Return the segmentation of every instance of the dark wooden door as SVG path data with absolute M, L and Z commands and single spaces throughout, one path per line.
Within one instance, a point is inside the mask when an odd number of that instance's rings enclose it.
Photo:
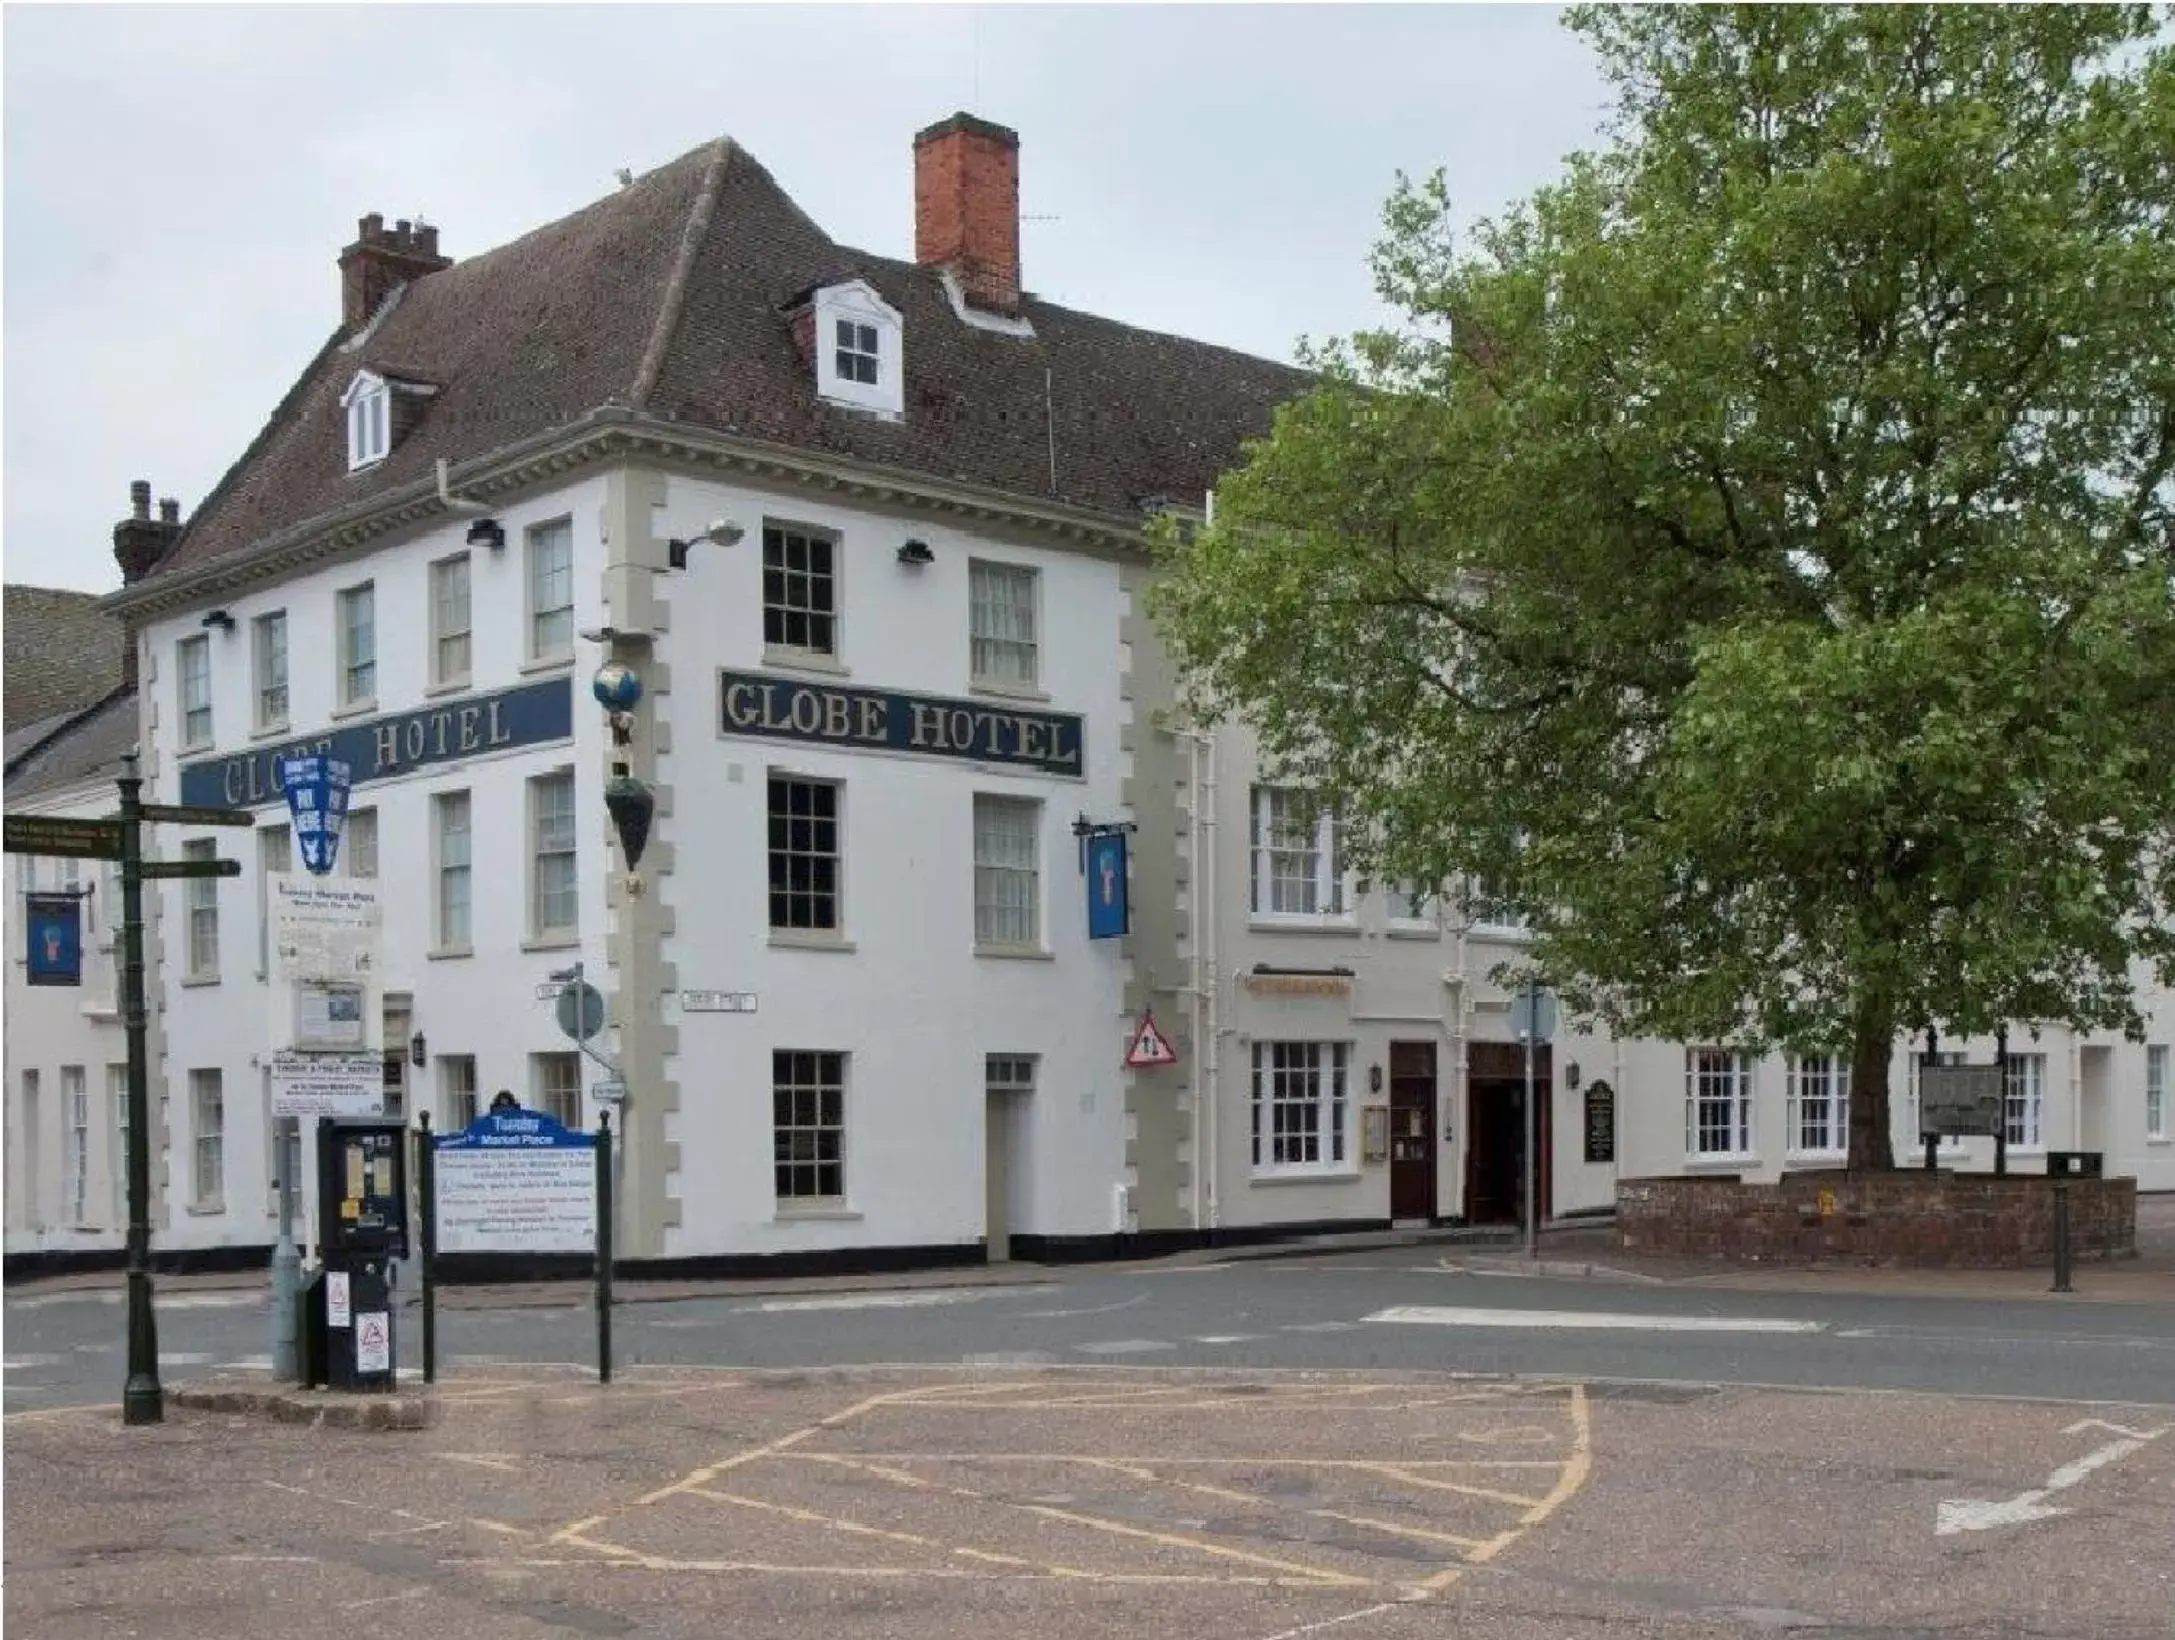
M 1477 1224 L 1523 1224 L 1525 1133 L 1523 1047 L 1475 1042 L 1468 1049 L 1468 1076 L 1465 1220 Z M 1543 1222 L 1552 1208 L 1550 1088 L 1553 1070 L 1551 1053 L 1544 1047 L 1535 1054 L 1534 1081 L 1539 1120 L 1537 1191 Z
M 1426 1042 L 1390 1044 L 1390 1213 L 1393 1220 L 1432 1220 L 1436 1214 L 1436 1103 L 1435 1044 Z

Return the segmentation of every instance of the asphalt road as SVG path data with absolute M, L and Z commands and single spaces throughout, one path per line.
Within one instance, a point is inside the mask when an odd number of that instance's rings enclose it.
M 2147 1304 L 1745 1292 L 1458 1273 L 1432 1250 L 1341 1257 L 1061 1271 L 1046 1281 L 625 1304 L 614 1314 L 615 1363 L 754 1368 L 889 1364 L 1008 1367 L 1079 1366 L 1446 1371 L 1572 1379 L 1849 1388 L 2175 1404 L 2175 1307 Z M 10 1293 L 6 1308 L 4 1400 L 8 1412 L 117 1400 L 124 1375 L 123 1310 L 118 1291 L 28 1291 Z M 587 1308 L 470 1308 L 440 1310 L 441 1368 L 595 1364 L 594 1314 Z M 158 1301 L 163 1380 L 270 1364 L 268 1305 L 259 1292 L 171 1292 Z M 419 1363 L 420 1315 L 411 1303 L 399 1313 L 396 1344 L 404 1368 Z

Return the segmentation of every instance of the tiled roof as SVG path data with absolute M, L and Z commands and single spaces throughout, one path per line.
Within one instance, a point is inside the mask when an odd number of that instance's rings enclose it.
M 126 635 L 120 618 L 100 610 L 98 596 L 69 590 L 9 584 L 4 588 L 4 725 L 7 731 L 78 710 L 109 695 L 120 684 Z
M 458 463 L 551 431 L 609 403 L 716 430 L 1132 519 L 1151 495 L 1195 504 L 1251 437 L 1267 432 L 1272 406 L 1304 389 L 1309 378 L 1289 366 L 1025 299 L 1032 340 L 968 326 L 954 314 L 936 271 L 835 245 L 746 151 L 724 141 L 687 154 L 567 218 L 411 284 L 356 342 L 333 336 L 239 462 L 206 500 L 155 574 L 202 565 L 373 495 L 427 480 L 438 457 Z M 794 344 L 784 308 L 810 285 L 860 275 L 905 317 L 905 416 L 895 423 L 822 404 Z M 350 476 L 339 396 L 363 366 L 442 384 L 387 460 Z
M 78 713 L 66 727 L 20 758 L 10 751 L 4 797 L 10 806 L 44 792 L 100 776 L 111 778 L 119 773 L 121 758 L 136 745 L 139 731 L 136 694 L 116 690 L 104 703 Z

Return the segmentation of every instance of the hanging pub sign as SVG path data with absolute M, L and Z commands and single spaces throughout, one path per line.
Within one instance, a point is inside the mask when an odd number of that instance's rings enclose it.
M 27 939 L 27 983 L 33 985 L 76 986 L 81 984 L 81 899 L 75 894 L 32 894 L 25 896 Z
M 1129 932 L 1128 840 L 1124 831 L 1108 831 L 1089 836 L 1085 844 L 1088 891 L 1088 933 L 1090 939 L 1121 938 Z
M 334 864 L 348 806 L 352 770 L 345 761 L 322 755 L 284 757 L 279 764 L 279 781 L 293 817 L 294 836 L 305 868 L 313 875 L 328 875 Z

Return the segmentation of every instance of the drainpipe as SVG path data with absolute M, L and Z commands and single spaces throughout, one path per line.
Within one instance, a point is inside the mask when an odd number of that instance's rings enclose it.
M 438 500 L 451 511 L 472 514 L 484 514 L 492 511 L 489 505 L 453 493 L 449 481 L 449 464 L 446 458 L 440 457 L 435 461 Z
M 1217 770 L 1219 741 L 1212 732 L 1204 737 L 1203 760 L 1205 765 L 1202 804 L 1205 817 L 1203 846 L 1208 866 L 1202 877 L 1208 887 L 1204 918 L 1204 966 L 1208 981 L 1205 998 L 1208 1161 L 1206 1175 L 1208 1228 L 1212 1231 L 1220 1227 L 1221 1112 L 1222 1108 L 1220 1002 L 1222 982 L 1220 967 L 1220 904 L 1219 803 Z
M 1456 1137 L 1454 1152 L 1458 1158 L 1465 1156 L 1470 1137 L 1465 1128 L 1470 1116 L 1467 1057 L 1468 1047 L 1467 1021 L 1470 1005 L 1468 934 L 1469 919 L 1461 906 L 1455 938 L 1455 963 L 1453 971 L 1455 994 L 1452 1016 L 1451 1109 L 1455 1125 L 1444 1124 Z M 1464 1217 L 1467 1205 L 1464 1199 L 1464 1168 L 1455 1172 L 1457 1216 Z M 1437 1208 L 1442 1207 L 1441 1168 L 1437 1167 Z

